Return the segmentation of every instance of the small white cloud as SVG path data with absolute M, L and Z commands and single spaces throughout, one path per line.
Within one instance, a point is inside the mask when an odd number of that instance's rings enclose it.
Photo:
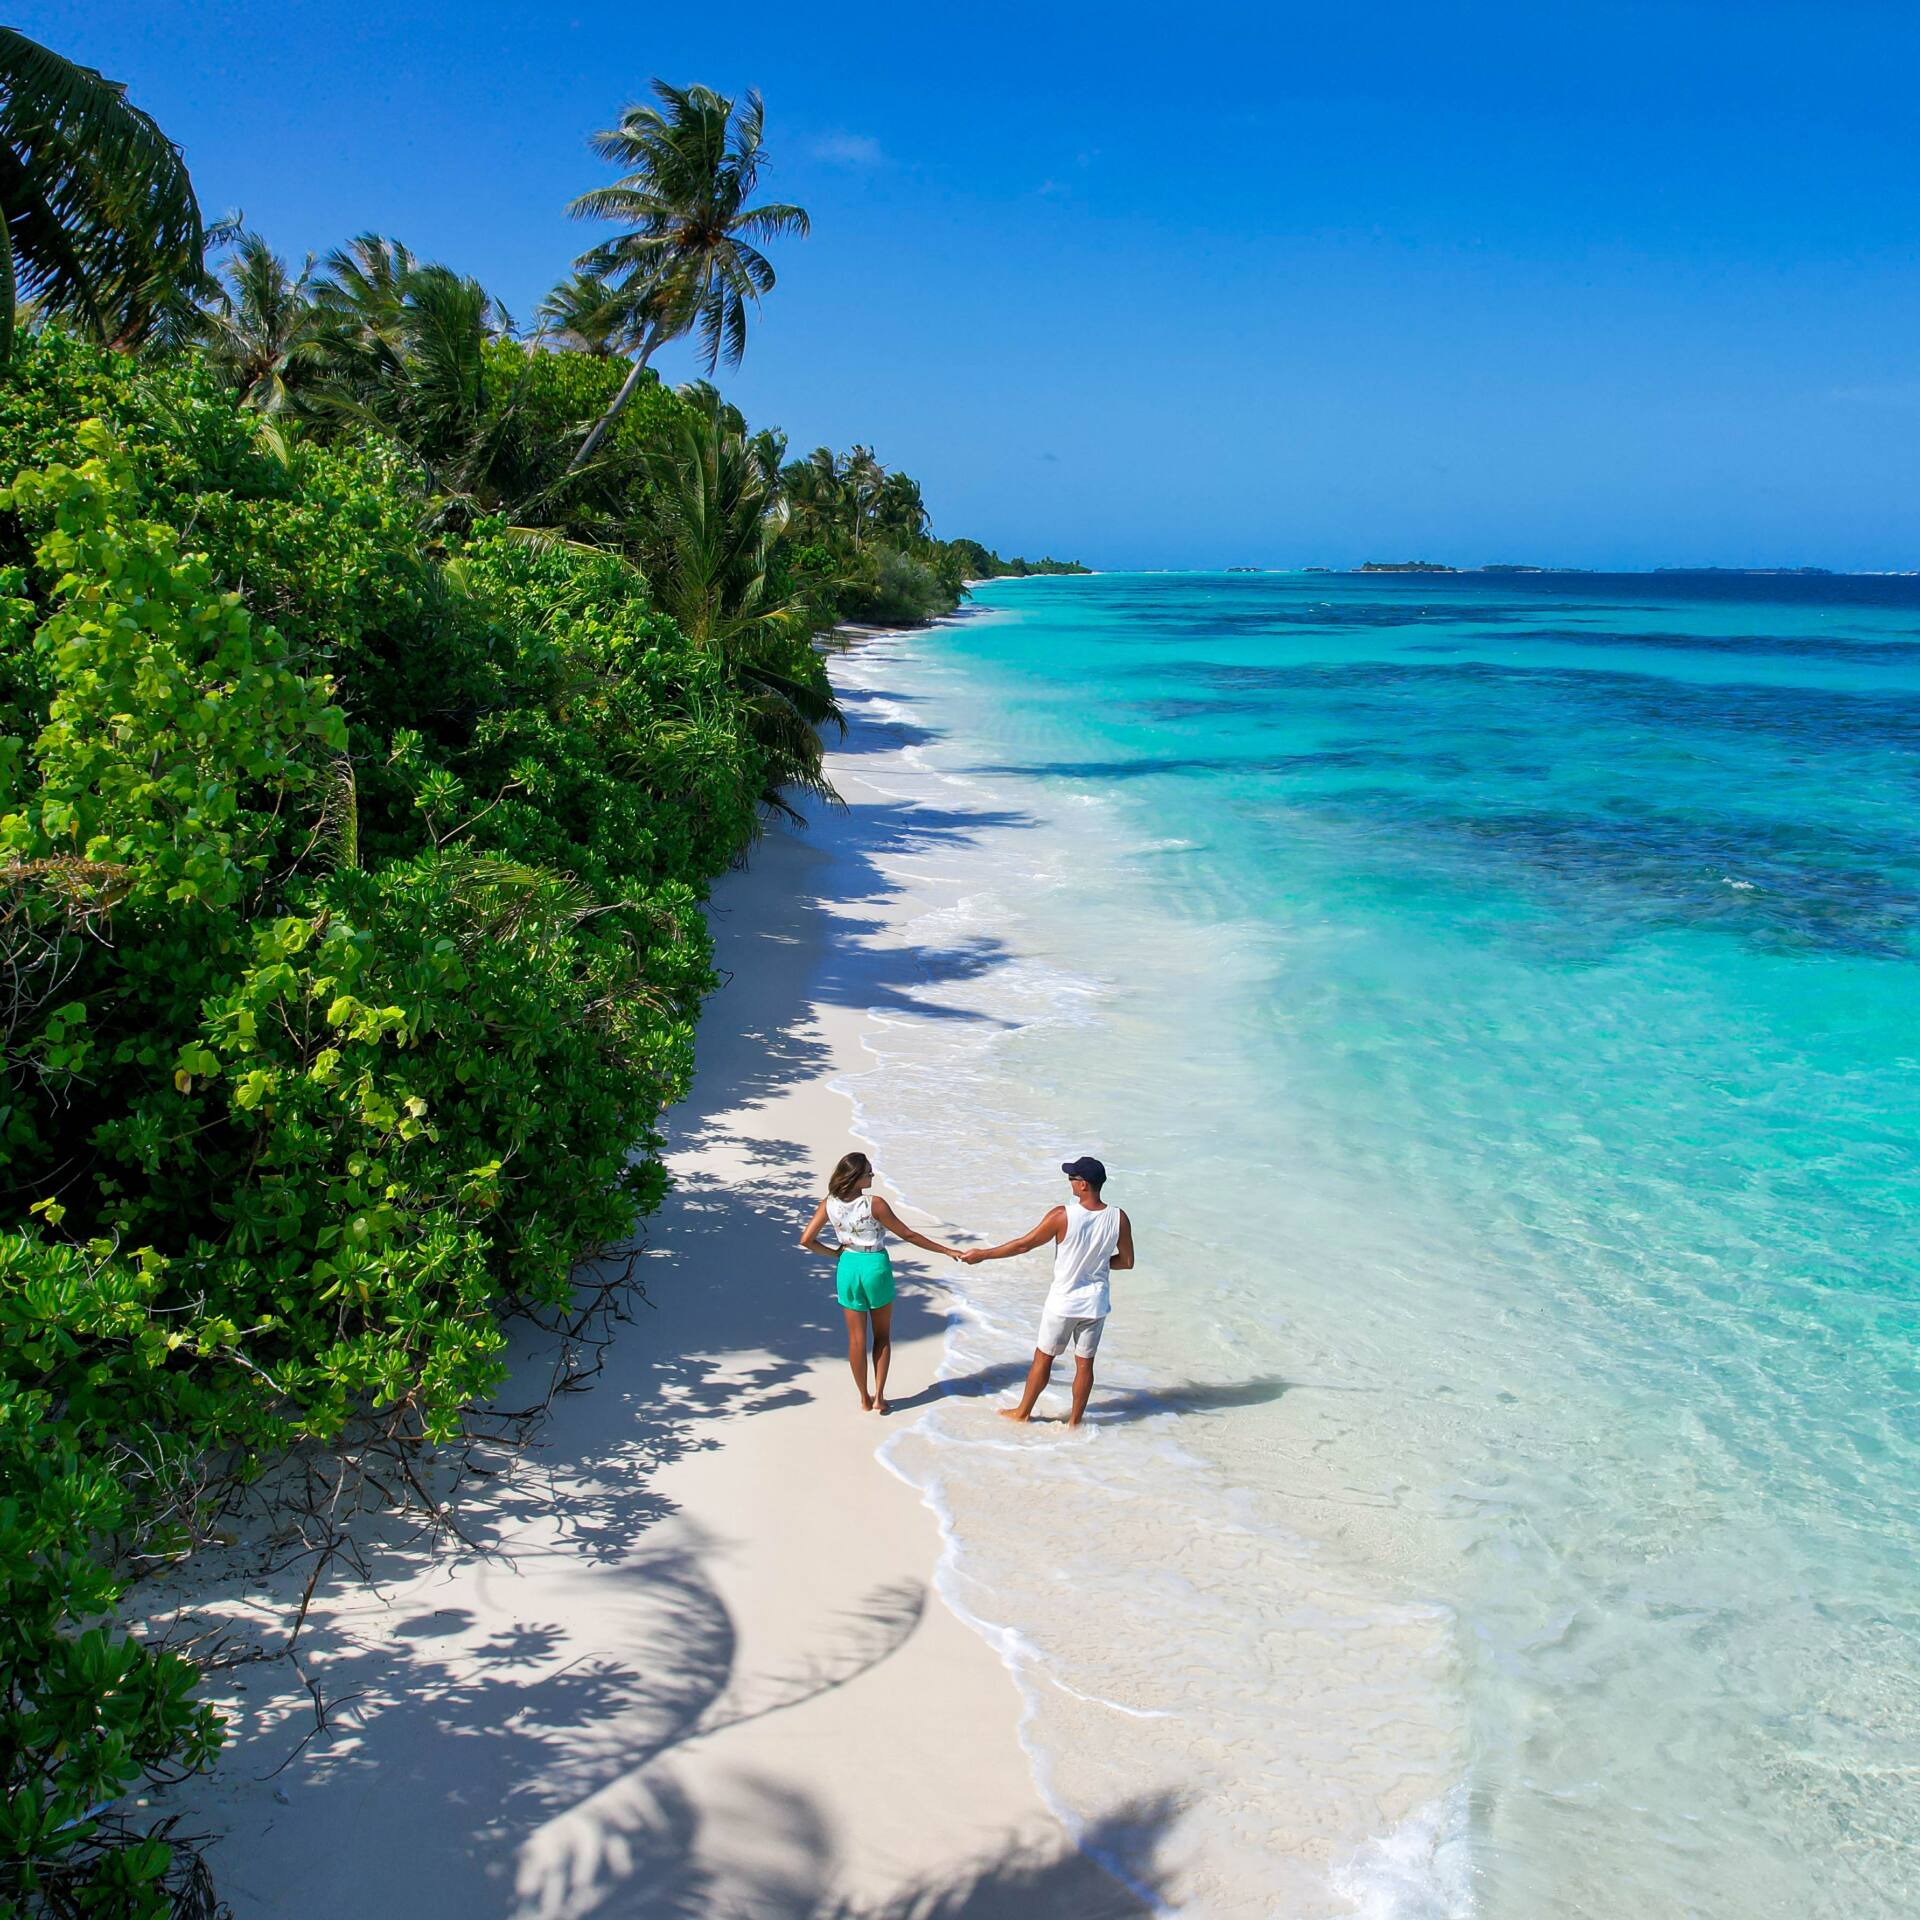
M 1045 196 L 1061 196 L 1070 193 L 1071 189 L 1067 184 L 1049 177 L 1041 183 L 1037 189 L 1038 194 Z
M 812 157 L 837 165 L 869 168 L 886 165 L 887 157 L 879 141 L 871 136 L 842 132 L 837 132 L 817 137 L 811 144 Z

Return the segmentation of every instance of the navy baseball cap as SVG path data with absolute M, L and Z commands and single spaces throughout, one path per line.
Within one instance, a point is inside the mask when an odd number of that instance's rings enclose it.
M 1091 1156 L 1083 1155 L 1075 1159 L 1062 1163 L 1062 1171 L 1070 1177 L 1084 1179 L 1096 1187 L 1104 1186 L 1107 1175 L 1103 1162 Z

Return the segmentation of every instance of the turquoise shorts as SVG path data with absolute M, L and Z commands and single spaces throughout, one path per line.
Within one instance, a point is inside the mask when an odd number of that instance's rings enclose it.
M 892 1305 L 895 1293 L 890 1257 L 885 1250 L 843 1249 L 839 1254 L 836 1273 L 838 1303 L 845 1309 L 867 1311 Z

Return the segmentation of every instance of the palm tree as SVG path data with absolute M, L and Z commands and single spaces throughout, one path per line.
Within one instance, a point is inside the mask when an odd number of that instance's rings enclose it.
M 598 358 L 613 358 L 629 333 L 629 302 L 603 276 L 578 270 L 554 288 L 536 310 L 550 336 L 560 344 Z
M 929 517 L 919 485 L 906 474 L 897 471 L 884 474 L 873 503 L 872 512 L 875 525 L 881 532 L 904 536 L 909 540 L 919 540 L 927 534 Z
M 366 232 L 328 256 L 314 290 L 318 334 L 334 381 L 360 390 L 390 376 L 405 352 L 407 282 L 420 265 L 405 245 L 386 237 Z
M 780 487 L 784 442 L 774 433 L 746 434 L 742 416 L 706 382 L 678 388 L 682 407 L 670 442 L 648 459 L 659 544 L 647 568 L 658 602 L 691 639 L 718 652 L 746 704 L 766 768 L 761 802 L 772 811 L 799 818 L 780 790 L 795 787 L 831 802 L 838 798 L 824 772 L 820 727 L 845 724 L 825 679 L 804 636 L 804 616 L 794 607 L 768 598 L 768 564 L 773 544 L 787 523 L 787 506 Z
M 408 442 L 430 458 L 466 453 L 487 412 L 486 342 L 499 329 L 500 317 L 495 302 L 479 282 L 440 264 L 417 267 L 407 275 L 401 318 L 401 378 L 386 385 L 373 398 L 373 411 L 382 413 Z
M 783 610 L 764 605 L 768 554 L 788 516 L 776 462 L 765 459 L 771 437 L 747 437 L 743 417 L 705 381 L 682 386 L 670 438 L 648 458 L 648 476 L 658 490 L 659 551 L 650 572 L 660 605 L 694 641 L 728 642 L 745 630 L 779 618 Z
M 802 540 L 815 539 L 835 523 L 840 503 L 841 477 L 837 459 L 831 450 L 823 447 L 801 460 L 793 461 L 782 469 L 781 484 L 795 522 L 794 536 Z
M 124 87 L 47 49 L 12 28 L 0 28 L 0 364 L 10 351 L 19 297 L 31 296 L 44 311 L 72 318 L 87 334 L 119 350 L 132 349 L 206 284 L 204 223 L 182 155 L 149 116 L 127 103 Z
M 848 455 L 842 471 L 849 527 L 856 544 L 863 544 L 865 535 L 877 511 L 888 475 L 868 446 L 856 445 Z
M 776 283 L 773 265 L 753 242 L 810 230 L 805 210 L 783 202 L 749 206 L 761 165 L 764 113 L 759 94 L 750 90 L 742 107 L 702 86 L 683 89 L 655 80 L 652 88 L 661 105 L 628 107 L 617 126 L 592 135 L 590 145 L 600 157 L 627 169 L 616 183 L 581 194 L 568 209 L 576 218 L 618 221 L 625 230 L 581 256 L 578 266 L 609 281 L 624 306 L 623 330 L 634 343 L 632 368 L 609 407 L 584 440 L 573 465 L 589 459 L 636 389 L 654 350 L 697 326 L 708 374 L 723 360 L 737 367 L 745 348 L 748 303 L 756 305 Z
M 300 388 L 311 385 L 322 356 L 316 333 L 316 312 L 312 301 L 313 255 L 309 255 L 298 277 L 290 276 L 285 264 L 257 234 L 242 234 L 225 271 L 226 287 L 207 316 L 207 355 L 227 372 L 239 393 L 242 405 L 270 416 L 292 406 Z
M 486 342 L 509 327 L 504 311 L 479 282 L 438 264 L 420 262 L 403 244 L 382 236 L 365 234 L 329 256 L 313 290 L 316 339 L 326 367 L 324 402 L 332 411 L 376 423 L 429 458 L 464 443 L 484 406 Z
M 437 263 L 421 263 L 400 243 L 367 234 L 331 258 L 314 291 L 314 351 L 322 369 L 311 399 L 315 411 L 337 422 L 381 432 L 413 453 L 445 506 L 491 509 L 503 504 L 493 483 L 497 453 L 511 418 L 495 405 L 486 348 L 508 326 L 505 314 L 480 282 Z

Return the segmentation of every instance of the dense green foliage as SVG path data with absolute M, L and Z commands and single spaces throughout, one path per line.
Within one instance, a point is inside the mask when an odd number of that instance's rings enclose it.
M 14 1229 L 0 1247 L 0 1598 L 7 1861 L 52 1860 L 86 1838 L 85 1812 L 159 1758 L 198 1759 L 214 1736 L 179 1662 L 102 1631 L 60 1628 L 105 1613 L 122 1576 L 191 1540 L 196 1460 L 211 1451 L 257 1457 L 300 1435 L 335 1436 L 360 1409 L 396 1409 L 423 1436 L 445 1436 L 494 1377 L 505 1303 L 565 1298 L 570 1270 L 658 1196 L 651 1128 L 690 1073 L 692 1022 L 709 977 L 699 890 L 748 838 L 769 768 L 723 658 L 652 611 L 643 577 L 617 556 L 530 548 L 487 520 L 423 553 L 416 524 L 431 502 L 411 470 L 372 447 L 261 452 L 245 414 L 193 363 L 146 372 L 52 334 L 25 343 L 0 407 L 10 545 L 0 632 L 7 1082 L 0 1151 Z
M 798 208 L 747 204 L 759 162 L 760 104 L 667 87 L 598 143 L 629 172 L 597 207 L 624 227 L 549 298 L 528 341 L 480 284 L 372 233 L 294 271 L 257 236 L 239 235 L 215 283 L 180 157 L 109 82 L 0 32 L 0 213 L 44 300 L 0 376 L 0 1915 L 158 1916 L 169 1910 L 170 1847 L 120 1813 L 134 1783 L 205 1765 L 221 1737 L 187 1660 L 115 1624 L 130 1582 L 195 1550 L 231 1490 L 297 1445 L 350 1451 L 373 1429 L 406 1445 L 446 1441 L 497 1380 L 507 1311 L 566 1302 L 577 1263 L 623 1237 L 662 1193 L 656 1123 L 689 1082 L 694 1020 L 711 979 L 702 896 L 770 813 L 829 798 L 820 736 L 839 719 L 816 636 L 842 618 L 912 621 L 955 607 L 968 576 L 1010 570 L 975 543 L 935 540 L 918 487 L 862 450 L 795 461 L 706 384 L 666 390 L 644 363 L 661 341 L 696 328 L 712 361 L 738 358 L 747 307 L 774 283 L 752 240 L 806 228 Z
M 970 580 L 1034 573 L 1082 573 L 1088 570 L 1074 562 L 1006 560 L 974 540 L 935 538 L 919 485 L 905 474 L 883 468 L 870 448 L 858 445 L 843 457 L 824 447 L 785 467 L 781 476 L 788 511 L 770 562 L 786 591 L 826 623 L 843 620 L 894 626 L 924 621 L 956 609 Z
M 783 539 L 773 558 L 795 596 L 814 608 L 824 623 L 843 620 L 907 625 L 957 608 L 966 581 L 965 557 L 957 545 L 933 539 L 919 486 L 909 476 L 883 468 L 870 449 L 859 445 L 843 458 L 824 447 L 786 466 L 782 475 L 788 509 Z

